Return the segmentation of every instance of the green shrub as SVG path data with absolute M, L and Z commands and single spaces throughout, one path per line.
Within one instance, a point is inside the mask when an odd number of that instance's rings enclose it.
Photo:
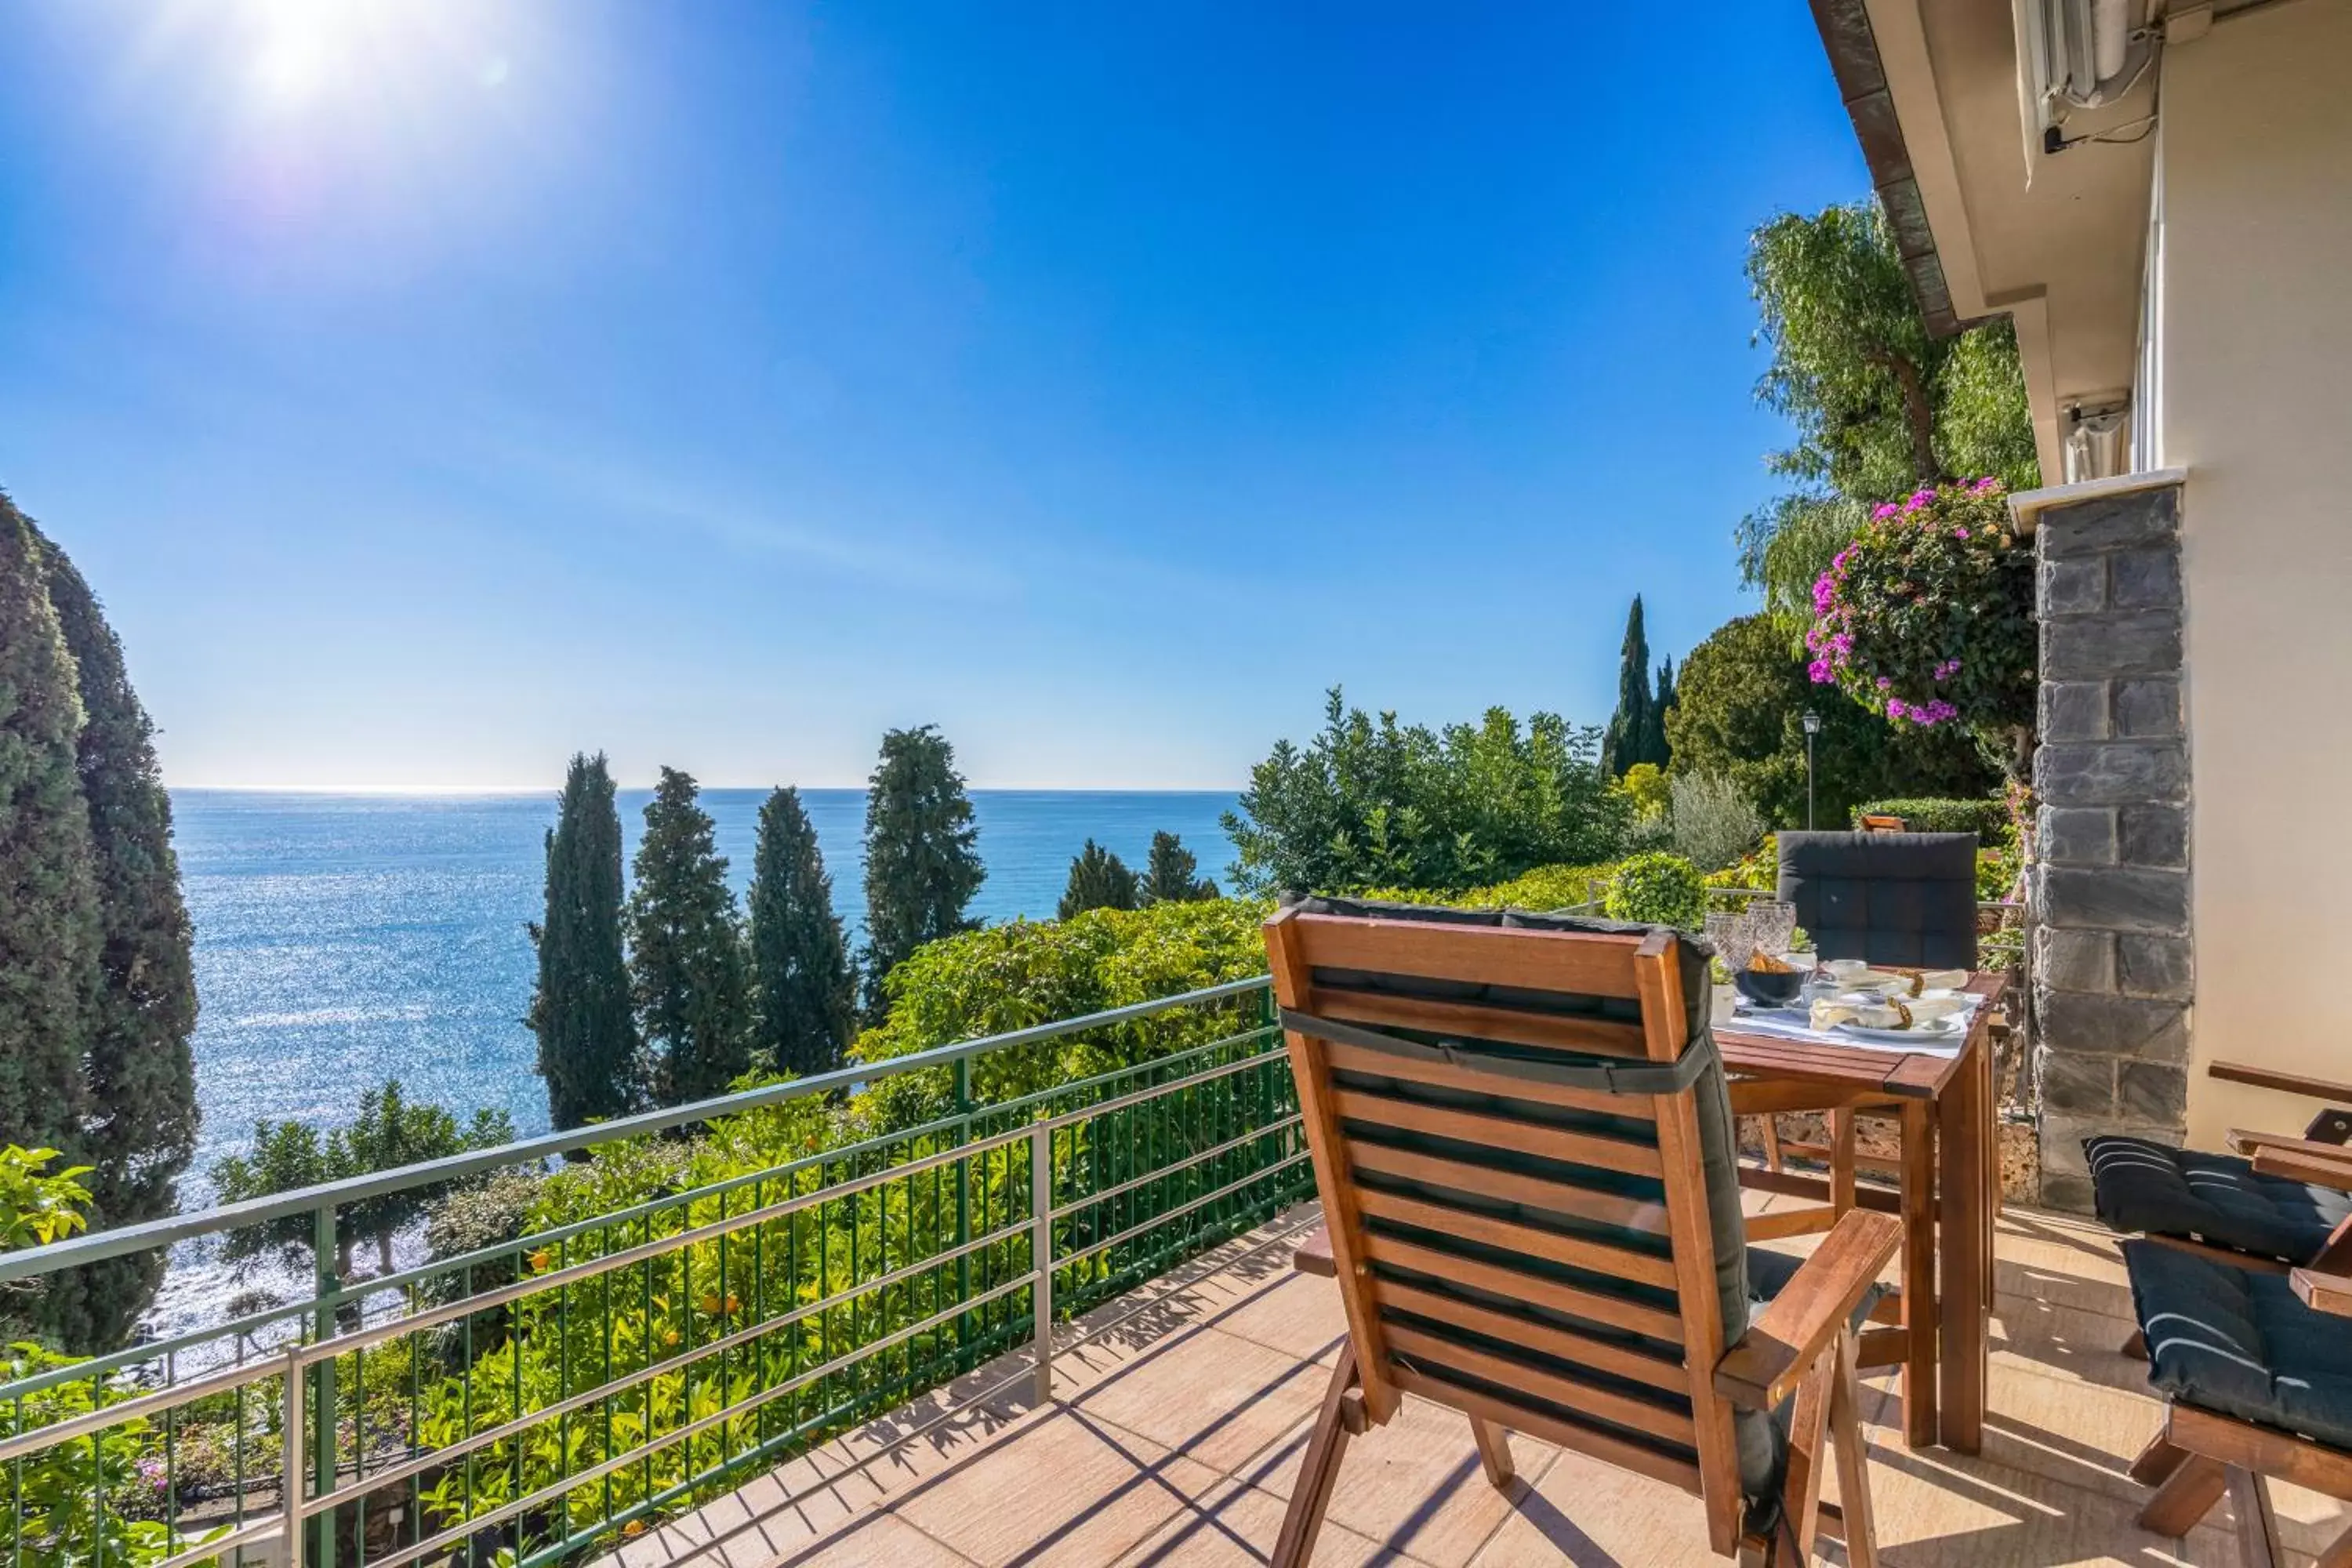
M 1755 849 L 1732 865 L 1706 875 L 1705 883 L 1707 888 L 1775 889 L 1778 884 L 1778 855 L 1777 834 L 1766 834 Z
M 1864 815 L 1891 816 L 1902 818 L 1910 832 L 1974 832 L 1988 847 L 2004 839 L 2013 829 L 2008 803 L 2001 799 L 1895 798 L 1864 802 L 1853 808 L 1853 824 L 1857 826 Z
M 1705 886 L 1699 874 L 1688 860 L 1668 853 L 1649 853 L 1633 857 L 1620 865 L 1610 881 L 1604 910 L 1612 919 L 1670 926 L 1696 931 L 1705 921 Z
M 1558 865 L 1539 867 L 1510 880 L 1463 890 L 1444 890 L 1399 887 L 1369 889 L 1359 896 L 1372 900 L 1469 909 L 1507 907 L 1544 912 L 1599 903 L 1616 868 L 1614 861 L 1594 865 Z

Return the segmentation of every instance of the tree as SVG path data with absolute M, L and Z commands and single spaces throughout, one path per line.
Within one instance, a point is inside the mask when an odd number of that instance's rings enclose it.
M 211 1167 L 221 1202 L 244 1202 L 512 1142 L 515 1132 L 505 1112 L 481 1109 L 464 1125 L 446 1107 L 409 1102 L 397 1079 L 362 1091 L 355 1121 L 325 1135 L 299 1121 L 257 1121 L 251 1154 L 226 1156 Z M 353 1278 L 353 1255 L 359 1243 L 373 1242 L 382 1275 L 394 1272 L 393 1247 L 400 1233 L 423 1216 L 429 1206 L 461 1184 L 446 1181 L 416 1186 L 349 1204 L 338 1213 L 336 1277 L 348 1282 Z M 222 1255 L 242 1279 L 264 1260 L 292 1268 L 312 1260 L 314 1215 L 304 1212 L 226 1233 Z
M 1641 747 L 1642 760 L 1663 770 L 1672 764 L 1671 746 L 1665 727 L 1665 715 L 1673 705 L 1675 695 L 1675 672 L 1673 659 L 1667 658 L 1659 667 L 1654 691 L 1645 718 Z
M 622 838 L 614 783 L 605 755 L 573 754 L 559 801 L 558 822 L 546 835 L 545 914 L 529 929 L 537 951 L 538 976 L 527 1023 L 538 1040 L 538 1070 L 547 1083 L 551 1122 L 558 1131 L 622 1116 L 639 1109 L 646 1097 L 646 1068 L 635 1021 L 623 946 L 624 898 Z
M 1680 772 L 1723 775 L 1737 784 L 1771 826 L 1801 828 L 1806 819 L 1806 744 L 1801 717 L 1810 708 L 1822 720 L 1814 745 L 1816 822 L 1824 826 L 1843 826 L 1855 803 L 1885 795 L 1915 795 L 1963 797 L 1987 795 L 2000 783 L 1967 738 L 1948 730 L 1898 732 L 1837 691 L 1811 684 L 1805 658 L 1781 624 L 1761 613 L 1728 621 L 1694 648 L 1681 668 L 1678 701 L 1667 720 Z
M 2004 320 L 1938 339 L 1922 315 L 1883 210 L 1871 200 L 1830 207 L 1812 216 L 1784 213 L 1751 234 L 1746 271 L 1759 311 L 1756 341 L 1771 348 L 1772 359 L 1756 391 L 1759 401 L 1793 421 L 1799 440 L 1767 461 L 1794 489 L 1742 521 L 1738 533 L 1744 574 L 1778 614 L 1802 616 L 1809 584 L 1863 520 L 1862 510 L 1948 478 L 1991 475 L 2018 489 L 2040 482 L 2013 328 Z
M 977 833 L 964 780 L 955 768 L 952 747 L 931 725 L 887 732 L 868 788 L 865 836 L 868 944 L 864 966 L 868 1017 L 879 1016 L 888 973 L 920 944 L 972 928 L 964 911 L 986 876 L 976 846 Z
M 803 1077 L 840 1067 L 855 1019 L 855 978 L 841 922 L 834 911 L 831 886 L 815 833 L 795 788 L 776 789 L 761 807 L 749 908 L 749 939 L 754 1012 L 753 1056 L 778 1069 Z
M 1219 897 L 1215 882 L 1199 877 L 1196 857 L 1182 846 L 1179 836 L 1163 830 L 1155 832 L 1151 842 L 1147 867 L 1139 886 L 1140 900 L 1144 905 L 1211 900 Z
M 1328 692 L 1324 729 L 1304 748 L 1284 739 L 1252 772 L 1250 785 L 1222 822 L 1238 851 L 1233 874 L 1244 892 L 1344 891 L 1396 887 L 1453 891 L 1506 880 L 1541 865 L 1593 864 L 1615 857 L 1631 821 L 1632 805 L 1610 784 L 1598 760 L 1599 731 L 1572 729 L 1555 714 L 1536 713 L 1523 729 L 1505 709 L 1489 709 L 1479 723 L 1454 723 L 1439 731 L 1349 709 L 1337 688 Z
M 11 507 L 0 510 L 0 1136 L 20 1145 L 57 1149 L 74 1163 L 87 1163 L 93 1103 L 84 1068 L 96 1028 L 103 935 L 88 813 L 78 784 L 77 746 L 83 722 L 75 667 L 48 596 L 30 529 Z M 37 1310 L 45 1323 L 53 1303 L 46 1294 Z
M 1137 876 L 1117 855 L 1108 852 L 1089 837 L 1072 863 L 1066 889 L 1057 906 L 1057 918 L 1066 920 L 1087 910 L 1096 909 L 1133 910 L 1138 906 L 1139 889 Z
M 690 774 L 666 767 L 645 814 L 646 828 L 634 864 L 635 882 L 626 912 L 632 992 L 640 1035 L 653 1058 L 654 1090 L 661 1104 L 677 1105 L 719 1095 L 751 1066 L 748 974 L 734 896 L 726 880 L 726 860 L 716 853 L 714 826 L 698 804 L 698 788 Z
M 100 936 L 99 981 L 85 1068 L 91 1102 L 86 1156 L 92 1161 L 92 1220 L 102 1227 L 141 1223 L 177 1210 L 177 1180 L 194 1154 L 198 1120 L 191 1038 L 197 1017 L 191 923 L 182 894 L 169 798 L 161 780 L 152 723 L 127 676 L 123 650 L 90 587 L 60 548 L 26 521 L 27 533 L 41 552 L 46 589 L 75 669 L 84 720 L 77 743 L 76 769 L 89 824 Z M 152 1302 L 163 1277 L 164 1253 L 159 1249 L 96 1264 L 52 1285 L 51 1327 L 65 1342 L 96 1348 L 120 1343 Z
M 1636 763 L 1650 762 L 1664 767 L 1666 763 L 1662 731 L 1656 725 L 1642 599 L 1637 594 L 1632 602 L 1621 653 L 1620 691 L 1617 705 L 1602 735 L 1601 764 L 1609 779 L 1619 779 Z

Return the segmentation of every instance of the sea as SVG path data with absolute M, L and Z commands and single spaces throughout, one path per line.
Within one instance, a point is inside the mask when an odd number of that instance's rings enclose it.
M 485 1106 L 506 1111 L 520 1136 L 545 1131 L 550 1122 L 532 1037 L 523 1025 L 536 963 L 525 926 L 542 910 L 545 836 L 555 817 L 553 795 L 385 795 L 176 790 L 172 795 L 184 886 L 194 925 L 199 1022 L 194 1043 L 202 1126 L 196 1157 L 180 1186 L 184 1210 L 211 1204 L 213 1162 L 250 1148 L 257 1121 L 300 1120 L 326 1128 L 350 1121 L 360 1088 L 397 1077 L 410 1098 L 442 1103 L 464 1120 Z M 1209 877 L 1224 882 L 1234 849 L 1219 820 L 1236 802 L 1231 793 L 977 790 L 971 795 L 986 879 L 969 912 L 986 922 L 1053 917 L 1072 858 L 1090 837 L 1139 869 L 1155 831 L 1178 833 Z M 862 943 L 863 790 L 803 790 L 851 941 Z M 179 1248 L 150 1330 L 168 1335 L 211 1319 L 238 1286 L 200 1244 Z M 701 794 L 739 900 L 749 885 L 762 790 L 709 789 Z M 620 792 L 625 856 L 633 856 L 651 791 Z

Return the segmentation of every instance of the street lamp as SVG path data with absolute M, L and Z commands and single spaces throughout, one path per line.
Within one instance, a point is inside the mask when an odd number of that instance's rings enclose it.
M 1801 721 L 1806 739 L 1807 786 L 1807 827 L 1810 832 L 1814 826 L 1814 739 L 1821 728 L 1822 721 L 1818 712 L 1809 708 L 1802 713 Z

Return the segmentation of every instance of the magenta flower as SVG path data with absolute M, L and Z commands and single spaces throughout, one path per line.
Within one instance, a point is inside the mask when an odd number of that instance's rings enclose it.
M 1884 675 L 1876 679 L 1876 685 L 1879 689 L 1885 689 L 1891 688 L 1892 684 L 1891 679 Z
M 1969 530 L 1964 526 L 1955 527 L 1954 533 L 1956 538 L 1965 541 L 1970 537 Z
M 1811 662 L 1808 668 L 1810 679 L 1813 684 L 1830 684 L 1835 679 L 1831 664 L 1826 658 L 1816 658 Z
M 1873 519 L 1881 521 L 1896 515 L 1898 509 L 1894 503 L 1884 503 L 1874 509 Z

